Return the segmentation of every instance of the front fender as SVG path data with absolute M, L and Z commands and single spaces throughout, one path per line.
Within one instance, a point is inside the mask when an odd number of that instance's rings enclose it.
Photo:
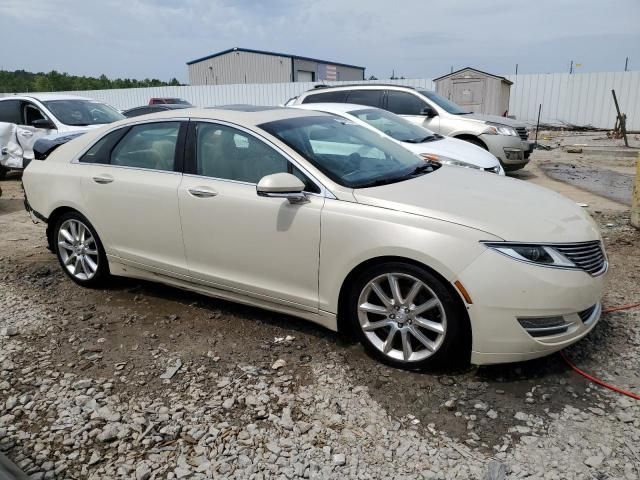
M 429 267 L 450 282 L 455 281 L 458 274 L 474 261 L 485 249 L 479 241 L 487 238 L 487 233 L 444 221 L 384 208 L 336 200 L 327 200 L 322 215 L 322 224 L 319 278 L 319 309 L 337 314 L 341 288 L 349 273 L 366 261 L 382 257 L 405 258 Z

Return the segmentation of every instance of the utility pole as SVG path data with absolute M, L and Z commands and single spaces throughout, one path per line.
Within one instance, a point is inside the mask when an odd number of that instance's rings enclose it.
M 572 74 L 573 72 L 573 67 L 574 63 L 573 60 L 571 60 L 570 65 L 570 69 L 569 74 Z
M 625 62 L 625 67 L 624 71 L 627 72 L 628 70 L 628 64 L 629 58 L 627 55 Z
M 517 77 L 518 73 L 518 64 L 516 64 L 515 69 L 515 74 Z

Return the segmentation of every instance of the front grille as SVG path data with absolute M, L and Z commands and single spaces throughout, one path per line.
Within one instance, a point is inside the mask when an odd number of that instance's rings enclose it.
M 587 242 L 562 244 L 554 244 L 553 247 L 574 263 L 578 267 L 593 276 L 599 275 L 605 272 L 607 267 L 606 257 L 600 241 Z
M 524 127 L 517 127 L 515 129 L 521 139 L 526 141 L 527 139 L 528 141 L 528 132 L 526 128 Z

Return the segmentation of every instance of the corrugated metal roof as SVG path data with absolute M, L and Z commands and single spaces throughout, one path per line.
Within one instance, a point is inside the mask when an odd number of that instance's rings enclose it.
M 187 62 L 187 66 L 193 64 L 230 53 L 235 52 L 241 52 L 254 53 L 296 59 L 341 66 L 358 69 L 365 70 L 365 67 L 342 63 L 295 55 L 275 52 L 274 52 L 236 47 L 219 52 L 200 58 Z

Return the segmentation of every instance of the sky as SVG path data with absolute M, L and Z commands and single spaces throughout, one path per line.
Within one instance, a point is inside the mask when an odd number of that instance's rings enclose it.
M 518 73 L 568 72 L 571 60 L 578 64 L 577 72 L 622 71 L 629 56 L 629 70 L 640 70 L 640 0 L 436 0 L 0 0 L 0 30 L 4 39 L 0 54 L 0 70 L 56 71 L 77 75 L 160 79 L 167 81 L 173 77 L 188 82 L 187 62 L 234 46 L 287 53 L 364 66 L 368 77 L 389 78 L 392 73 L 409 78 L 433 78 L 467 66 L 502 75 L 513 74 L 518 63 Z

